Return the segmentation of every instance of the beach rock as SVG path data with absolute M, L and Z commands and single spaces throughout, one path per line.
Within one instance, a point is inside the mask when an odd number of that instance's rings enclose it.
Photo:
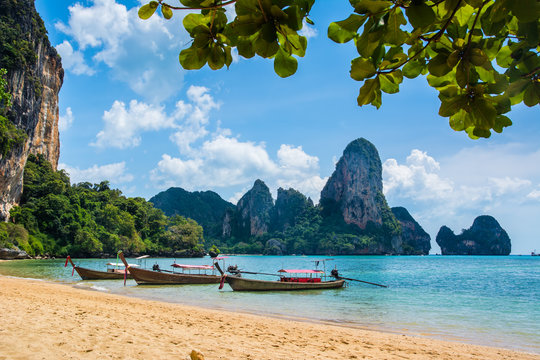
M 283 244 L 281 240 L 276 238 L 271 238 L 273 239 L 270 239 L 266 242 L 265 247 L 264 254 L 267 255 L 281 255 L 279 256 L 286 254 L 286 248 L 285 244 Z
M 492 216 L 484 215 L 476 218 L 470 228 L 465 230 L 459 235 L 455 235 L 451 229 L 445 226 L 441 227 L 436 237 L 436 242 L 441 248 L 442 255 L 509 255 L 511 251 L 511 241 L 507 233 Z
M 274 206 L 271 212 L 271 231 L 285 231 L 286 229 L 295 225 L 300 217 L 304 215 L 306 211 L 314 206 L 312 200 L 308 198 L 297 190 L 290 188 L 287 190 L 279 187 L 277 198 Z
M 190 354 L 190 359 L 193 360 L 204 360 L 204 356 L 201 352 L 196 350 L 192 350 Z
M 340 212 L 346 224 L 353 224 L 364 230 L 370 222 L 376 225 L 382 225 L 383 219 L 383 210 L 389 211 L 382 190 L 382 165 L 377 150 L 374 145 L 365 139 L 360 138 L 351 142 L 346 148 L 336 166 L 335 170 L 322 190 L 320 203 L 326 214 Z
M 21 259 L 25 259 L 29 258 L 29 255 L 24 251 L 17 249 L 0 248 L 0 259 L 5 260 Z
M 0 67 L 8 70 L 7 77 L 8 87 L 12 97 L 12 105 L 7 115 L 8 119 L 19 129 L 23 130 L 28 135 L 23 144 L 15 147 L 5 156 L 0 155 L 0 220 L 8 220 L 9 210 L 19 202 L 22 193 L 24 168 L 29 154 L 42 154 L 52 165 L 55 171 L 57 167 L 60 147 L 59 140 L 58 121 L 59 117 L 58 94 L 62 85 L 64 73 L 59 56 L 48 40 L 43 22 L 35 8 L 33 0 L 24 0 L 16 1 L 0 0 L 0 21 L 10 30 L 5 33 L 5 42 L 0 44 Z M 25 49 L 20 49 L 20 43 L 30 45 Z
M 401 235 L 401 240 L 402 254 L 407 255 L 428 255 L 431 248 L 430 236 L 415 220 L 405 208 L 401 207 L 391 207 L 392 212 L 401 225 L 402 232 Z
M 260 236 L 269 231 L 270 217 L 270 212 L 274 206 L 272 197 L 268 188 L 264 182 L 260 180 L 256 180 L 252 188 L 238 201 L 236 213 L 238 232 L 243 235 L 254 236 Z

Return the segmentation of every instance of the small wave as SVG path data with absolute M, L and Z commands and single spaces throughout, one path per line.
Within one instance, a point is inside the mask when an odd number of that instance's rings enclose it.
M 78 284 L 74 284 L 73 287 L 87 290 L 91 290 L 103 292 L 108 292 L 111 290 L 109 289 L 104 287 L 98 286 L 94 284 L 90 284 L 76 283 Z

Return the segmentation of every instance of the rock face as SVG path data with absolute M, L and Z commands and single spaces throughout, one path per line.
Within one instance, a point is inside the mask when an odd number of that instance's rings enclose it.
M 350 143 L 344 151 L 342 156 L 337 164 L 334 172 L 322 190 L 320 203 L 327 212 L 340 211 L 346 224 L 354 224 L 364 230 L 369 222 L 382 225 L 382 209 L 383 205 L 378 197 L 382 196 L 382 166 L 376 147 L 367 140 L 360 138 Z
M 25 259 L 30 258 L 28 254 L 24 251 L 17 249 L 0 248 L 0 259 L 5 260 L 21 259 Z
M 431 248 L 430 236 L 414 219 L 405 208 L 401 207 L 391 207 L 392 212 L 401 225 L 402 232 L 401 235 L 401 242 L 404 255 L 428 255 Z
M 271 217 L 271 231 L 283 231 L 297 223 L 299 217 L 303 215 L 307 209 L 313 207 L 313 202 L 297 190 L 290 188 L 286 190 L 279 188 L 275 205 L 272 210 Z
M 507 233 L 493 217 L 485 215 L 476 218 L 470 228 L 464 231 L 459 235 L 455 235 L 453 231 L 445 226 L 441 227 L 436 237 L 436 242 L 441 248 L 442 255 L 509 255 L 511 251 L 511 242 Z
M 5 157 L 0 156 L 0 219 L 6 220 L 9 216 L 9 210 L 18 203 L 22 192 L 24 165 L 29 154 L 43 154 L 56 171 L 59 156 L 58 107 L 58 96 L 63 80 L 63 71 L 60 58 L 55 50 L 49 43 L 43 23 L 35 9 L 33 0 L 22 0 L 16 1 L 0 0 L 0 19 L 5 43 L 0 44 L 0 67 L 8 69 L 7 76 L 9 91 L 12 95 L 12 106 L 7 117 L 17 128 L 25 131 L 27 135 L 26 142 L 13 150 Z M 12 51 L 14 47 L 19 53 Z M 20 48 L 23 43 L 24 49 Z
M 239 201 L 237 205 L 237 222 L 239 234 L 254 236 L 260 236 L 269 231 L 270 215 L 273 205 L 273 200 L 269 189 L 264 182 L 260 180 L 256 180 L 253 186 Z

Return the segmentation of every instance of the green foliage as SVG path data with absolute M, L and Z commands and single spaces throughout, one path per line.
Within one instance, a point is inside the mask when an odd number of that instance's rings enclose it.
M 202 228 L 193 220 L 178 216 L 169 218 L 143 198 L 125 198 L 119 190 L 111 189 L 107 180 L 97 184 L 83 183 L 71 185 L 69 177 L 64 171 L 53 171 L 51 164 L 41 155 L 29 155 L 24 175 L 24 188 L 20 206 L 13 208 L 10 213 L 12 221 L 18 225 L 10 224 L 26 231 L 25 241 L 17 241 L 30 255 L 48 254 L 58 256 L 68 255 L 94 257 L 104 254 L 114 254 L 120 249 L 129 254 L 147 253 L 153 255 L 186 256 L 204 256 Z M 0 242 L 6 238 L 0 230 Z
M 8 109 L 11 105 L 11 95 L 7 91 L 7 83 L 4 77 L 5 77 L 7 73 L 6 69 L 0 69 L 0 155 L 5 158 L 11 150 L 15 147 L 22 144 L 26 140 L 26 136 L 25 132 L 19 129 L 6 117 Z
M 359 106 L 370 104 L 378 108 L 382 105 L 382 93 L 393 94 L 398 92 L 403 79 L 427 75 L 428 84 L 439 92 L 440 105 L 439 116 L 448 117 L 451 129 L 466 132 L 470 138 L 489 137 L 492 131 L 500 132 L 513 123 L 506 115 L 513 105 L 523 103 L 530 108 L 540 103 L 540 58 L 538 52 L 540 40 L 540 3 L 536 0 L 349 0 L 354 12 L 344 20 L 333 22 L 328 28 L 328 37 L 337 43 L 353 43 L 359 56 L 351 61 L 350 78 L 362 82 L 357 100 Z M 279 76 L 286 77 L 295 73 L 298 66 L 297 57 L 304 57 L 308 39 L 298 34 L 304 23 L 314 24 L 308 17 L 315 0 L 180 0 L 185 7 L 173 6 L 161 0 L 142 5 L 138 15 L 144 19 L 151 17 L 160 5 L 164 18 L 172 18 L 172 10 L 199 9 L 200 13 L 191 13 L 184 18 L 184 26 L 193 40 L 190 48 L 180 51 L 180 63 L 186 69 L 200 69 L 206 64 L 214 70 L 231 65 L 231 49 L 236 48 L 239 55 L 248 58 L 256 56 L 274 59 L 274 69 Z M 231 22 L 227 20 L 224 6 L 234 3 L 236 16 Z
M 0 248 L 18 248 L 25 251 L 30 255 L 34 255 L 33 249 L 29 241 L 29 234 L 23 226 L 10 223 L 0 222 Z

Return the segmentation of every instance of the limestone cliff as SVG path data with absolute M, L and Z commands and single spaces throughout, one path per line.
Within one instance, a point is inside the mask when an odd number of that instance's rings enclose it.
M 256 180 L 253 186 L 239 201 L 237 205 L 237 224 L 239 233 L 244 235 L 255 236 L 260 236 L 269 231 L 270 217 L 270 212 L 273 206 L 273 200 L 271 195 L 269 189 L 264 182 L 260 180 Z
M 329 212 L 339 211 L 342 215 L 344 220 L 347 224 L 354 224 L 364 230 L 368 223 L 382 224 L 382 204 L 376 199 L 382 192 L 382 166 L 376 147 L 367 140 L 361 138 L 351 142 L 346 148 L 335 169 L 322 191 L 320 203 Z
M 402 246 L 404 255 L 428 255 L 431 248 L 430 236 L 415 220 L 405 208 L 401 207 L 393 207 L 391 210 L 394 215 L 399 222 L 402 230 L 401 237 Z
M 459 235 L 455 235 L 453 231 L 445 226 L 441 227 L 436 237 L 436 242 L 441 248 L 442 255 L 509 255 L 511 251 L 511 242 L 507 233 L 493 217 L 485 215 L 476 218 L 470 228 L 465 230 Z
M 338 218 L 350 226 L 360 231 L 360 235 L 366 235 L 369 241 L 358 240 L 353 253 L 364 254 L 403 254 L 400 225 L 388 206 L 383 193 L 382 176 L 382 166 L 378 152 L 374 145 L 365 139 L 360 138 L 351 142 L 346 148 L 337 164 L 336 168 L 323 189 L 321 193 L 320 205 L 322 209 L 322 213 L 327 219 Z
M 271 212 L 271 231 L 284 231 L 288 228 L 296 225 L 299 218 L 305 214 L 306 210 L 314 206 L 312 200 L 307 197 L 296 190 L 291 188 L 287 190 L 279 187 L 277 198 L 274 206 Z
M 22 192 L 24 165 L 29 154 L 43 154 L 56 170 L 59 156 L 59 142 L 58 119 L 59 115 L 58 96 L 63 80 L 63 71 L 60 58 L 55 50 L 49 43 L 43 21 L 36 12 L 33 0 L 22 0 L 16 1 L 0 0 L 0 28 L 1 32 L 0 51 L 0 67 L 8 70 L 7 76 L 9 91 L 12 95 L 12 106 L 9 111 L 8 118 L 18 129 L 22 129 L 28 137 L 23 144 L 16 147 L 5 157 L 0 156 L 0 219 L 7 219 L 11 208 L 18 203 Z

